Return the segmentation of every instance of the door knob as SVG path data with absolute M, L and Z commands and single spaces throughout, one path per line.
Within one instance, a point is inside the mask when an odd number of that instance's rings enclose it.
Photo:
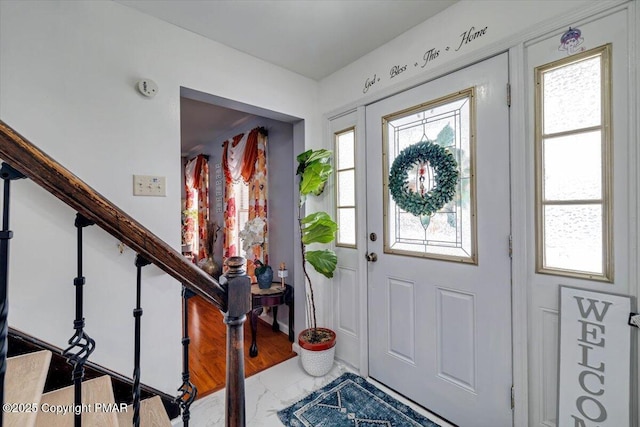
M 376 253 L 375 252 L 371 252 L 371 253 L 365 255 L 366 260 L 370 262 L 376 262 L 378 259 L 378 257 Z

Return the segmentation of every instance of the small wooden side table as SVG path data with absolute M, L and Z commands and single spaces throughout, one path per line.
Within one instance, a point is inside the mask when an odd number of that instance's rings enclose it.
M 258 353 L 257 340 L 257 324 L 259 315 L 263 312 L 263 307 L 272 307 L 273 313 L 273 319 L 272 330 L 276 332 L 280 331 L 279 325 L 277 319 L 278 306 L 284 304 L 288 306 L 289 310 L 289 341 L 293 343 L 294 339 L 293 319 L 294 321 L 294 291 L 291 285 L 285 284 L 285 288 L 283 289 L 280 282 L 273 282 L 271 287 L 267 289 L 263 289 L 259 288 L 258 284 L 252 284 L 251 290 L 252 298 L 252 309 L 250 315 L 252 342 L 249 353 L 250 357 L 256 357 Z

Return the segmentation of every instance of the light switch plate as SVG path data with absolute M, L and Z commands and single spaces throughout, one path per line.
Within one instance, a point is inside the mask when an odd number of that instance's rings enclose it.
M 133 192 L 134 196 L 155 196 L 166 197 L 166 177 L 161 176 L 133 175 Z

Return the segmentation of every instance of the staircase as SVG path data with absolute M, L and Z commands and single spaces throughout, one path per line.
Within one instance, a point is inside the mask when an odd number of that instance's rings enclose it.
M 3 411 L 3 427 L 71 427 L 74 423 L 74 387 L 71 386 L 45 393 L 43 391 L 52 355 L 50 351 L 44 350 L 13 357 L 8 359 L 5 380 L 5 406 L 9 405 L 9 411 Z M 103 376 L 83 382 L 81 411 L 83 426 L 110 427 L 132 426 L 133 422 L 133 406 L 115 402 L 110 376 Z M 172 427 L 159 395 L 141 402 L 140 427 Z
M 2 206 L 2 222 L 0 230 L 0 403 L 15 403 L 17 407 L 9 406 L 3 425 L 32 426 L 39 425 L 47 427 L 93 425 L 101 427 L 131 422 L 134 426 L 169 426 L 167 417 L 160 417 L 154 408 L 158 400 L 141 401 L 140 365 L 141 327 L 141 268 L 152 263 L 174 279 L 183 291 L 183 307 L 191 296 L 199 295 L 223 312 L 227 329 L 225 423 L 227 427 L 245 427 L 244 349 L 243 326 L 251 306 L 251 283 L 244 270 L 244 257 L 229 257 L 223 285 L 183 257 L 180 253 L 9 126 L 0 119 L 0 177 L 3 181 Z M 73 280 L 75 291 L 75 308 L 74 331 L 63 354 L 73 367 L 74 387 L 41 394 L 52 354 L 20 356 L 12 360 L 8 369 L 7 351 L 9 302 L 7 297 L 9 257 L 9 243 L 14 236 L 10 228 L 10 192 L 12 180 L 29 179 L 76 211 L 75 225 L 77 237 L 77 275 Z M 136 252 L 135 266 L 137 270 L 134 341 L 133 399 L 135 411 L 123 413 L 98 411 L 97 404 L 114 403 L 110 378 L 84 381 L 84 367 L 97 344 L 85 331 L 83 296 L 85 280 L 83 273 L 83 228 L 97 226 Z M 176 399 L 181 408 L 183 427 L 189 427 L 189 408 L 197 395 L 197 391 L 191 382 L 188 360 L 189 337 L 187 315 L 183 313 L 183 368 L 180 374 L 181 382 Z M 52 416 L 49 410 L 51 404 L 87 410 Z

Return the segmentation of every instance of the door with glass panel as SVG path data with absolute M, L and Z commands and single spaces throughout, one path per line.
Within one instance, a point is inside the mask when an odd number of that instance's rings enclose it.
M 332 284 L 333 327 L 337 335 L 339 344 L 336 348 L 336 357 L 356 368 L 366 369 L 362 347 L 366 337 L 362 330 L 362 325 L 366 323 L 366 279 L 364 274 L 366 267 L 363 257 L 364 249 L 365 222 L 363 218 L 365 199 L 364 191 L 359 190 L 365 188 L 364 163 L 364 143 L 363 132 L 357 124 L 360 113 L 355 111 L 332 119 L 330 124 L 333 140 L 335 175 L 335 216 L 338 227 L 335 243 L 335 250 L 338 260 Z
M 506 97 L 508 77 L 508 55 L 502 54 L 368 106 L 366 111 L 367 177 L 367 235 L 374 233 L 379 237 L 368 242 L 368 283 L 369 371 L 370 376 L 452 422 L 462 426 L 512 426 L 511 399 L 512 371 L 510 272 L 509 241 L 510 232 L 508 108 Z

